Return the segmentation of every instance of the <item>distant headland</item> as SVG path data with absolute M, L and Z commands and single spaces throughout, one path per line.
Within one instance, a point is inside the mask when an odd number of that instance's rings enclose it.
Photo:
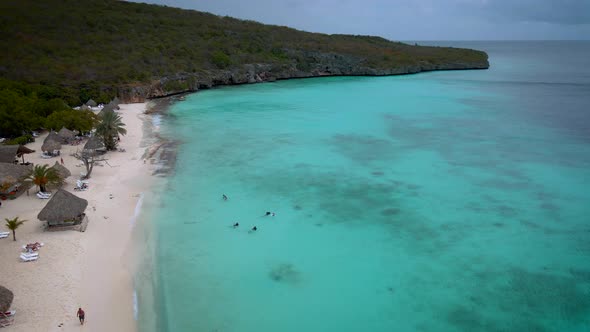
M 23 0 L 19 1 L 6 1 L 0 4 L 0 27 L 2 31 L 0 59 L 0 78 L 38 86 L 50 86 L 54 94 L 71 105 L 78 105 L 91 98 L 100 102 L 106 102 L 118 95 L 122 101 L 132 102 L 223 85 L 263 82 L 285 79 L 325 76 L 359 75 L 374 76 L 407 74 L 437 70 L 484 69 L 490 67 L 486 52 L 468 49 L 411 45 L 371 36 L 333 35 L 305 32 L 286 27 L 268 25 L 190 10 L 112 0 Z

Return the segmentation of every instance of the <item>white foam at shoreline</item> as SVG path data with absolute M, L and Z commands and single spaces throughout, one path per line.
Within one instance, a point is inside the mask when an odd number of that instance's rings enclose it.
M 140 197 L 136 204 L 134 212 L 134 214 L 130 220 L 130 227 L 132 228 L 135 226 L 136 222 L 137 219 L 141 211 L 141 208 L 143 204 L 144 197 L 144 193 L 143 192 L 138 196 Z
M 137 296 L 137 292 L 134 288 L 133 295 L 133 316 L 135 321 L 139 320 L 138 319 L 138 303 Z
M 162 123 L 162 115 L 158 114 L 153 114 L 151 117 L 152 122 L 152 126 L 156 129 L 160 127 Z

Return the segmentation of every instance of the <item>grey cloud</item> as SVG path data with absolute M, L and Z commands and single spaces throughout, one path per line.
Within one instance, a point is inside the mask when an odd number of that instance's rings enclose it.
M 577 25 L 590 23 L 590 0 L 484 0 L 482 1 L 457 1 L 455 4 L 459 6 L 464 6 L 463 10 L 476 10 L 476 15 L 497 20 L 524 22 L 537 22 L 555 24 Z
M 588 39 L 590 35 L 590 0 L 157 0 L 156 0 L 135 0 L 133 1 L 155 3 L 175 7 L 193 9 L 271 24 L 282 25 L 313 32 L 377 35 L 393 40 L 512 39 Z

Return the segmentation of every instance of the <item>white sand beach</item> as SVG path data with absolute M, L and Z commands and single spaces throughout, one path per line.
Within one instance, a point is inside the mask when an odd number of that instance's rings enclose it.
M 131 239 L 131 221 L 142 192 L 149 190 L 151 184 L 153 165 L 142 160 L 146 147 L 142 142 L 144 114 L 146 103 L 120 105 L 120 113 L 126 126 L 127 135 L 122 137 L 120 145 L 126 152 L 107 152 L 108 165 L 94 167 L 89 183 L 89 190 L 80 192 L 72 190 L 84 167 L 71 154 L 83 146 L 64 145 L 60 153 L 65 165 L 72 173 L 62 188 L 88 200 L 87 215 L 90 221 L 85 232 L 69 231 L 45 232 L 37 216 L 48 200 L 39 199 L 35 194 L 37 189 L 33 186 L 29 191 L 31 195 L 24 194 L 17 199 L 4 201 L 0 210 L 0 231 L 6 231 L 4 219 L 18 217 L 28 221 L 17 230 L 15 243 L 11 237 L 0 239 L 0 284 L 14 292 L 12 310 L 16 310 L 16 317 L 9 331 L 133 331 L 137 329 L 133 314 L 133 301 Z M 39 260 L 32 262 L 20 262 L 19 255 L 24 244 L 43 241 L 44 245 L 39 252 Z M 38 152 L 24 156 L 25 160 L 38 164 L 53 164 L 61 158 L 44 159 L 40 157 L 42 143 L 46 133 L 27 146 Z M 79 306 L 86 311 L 86 323 L 81 327 L 76 315 Z

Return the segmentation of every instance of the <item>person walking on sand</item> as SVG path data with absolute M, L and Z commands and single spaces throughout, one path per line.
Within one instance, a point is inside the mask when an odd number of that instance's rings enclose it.
M 61 163 L 63 165 L 64 165 L 64 161 L 63 158 L 60 157 Z
M 77 312 L 77 316 L 79 319 L 82 326 L 84 323 L 85 316 L 85 312 L 81 309 L 83 308 L 79 308 Z

